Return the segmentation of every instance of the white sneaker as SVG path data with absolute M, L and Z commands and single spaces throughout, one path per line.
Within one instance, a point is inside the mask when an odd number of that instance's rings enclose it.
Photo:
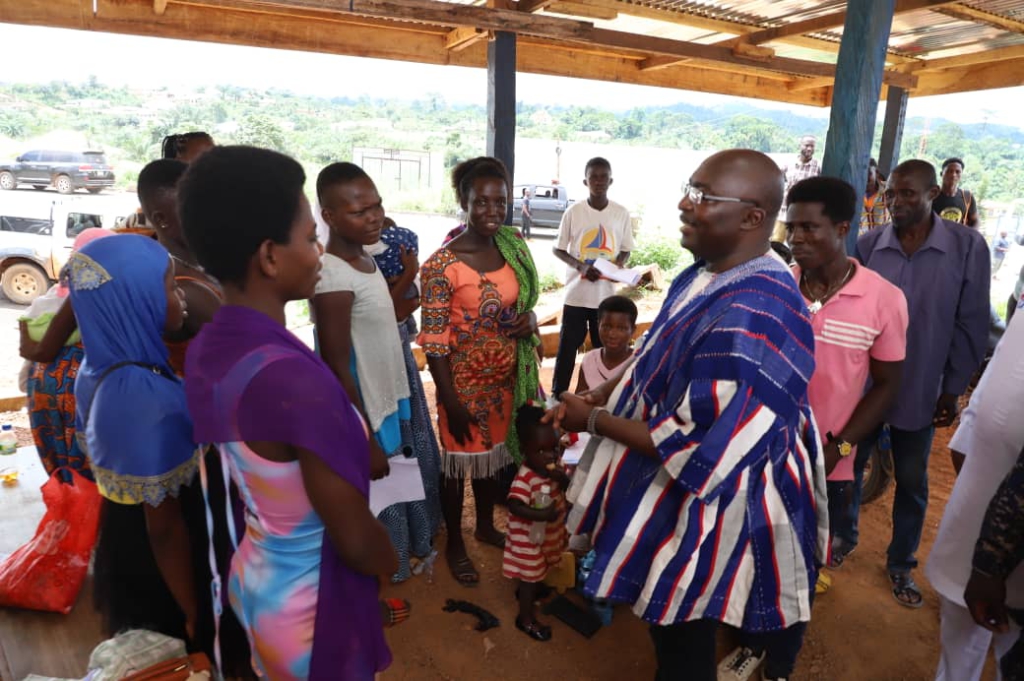
M 766 656 L 766 652 L 756 655 L 749 647 L 739 647 L 727 656 L 719 665 L 717 671 L 718 681 L 749 681 Z

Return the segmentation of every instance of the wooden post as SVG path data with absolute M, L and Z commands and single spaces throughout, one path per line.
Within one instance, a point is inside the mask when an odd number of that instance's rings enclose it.
M 822 166 L 822 174 L 841 178 L 852 184 L 857 194 L 857 210 L 847 243 L 849 252 L 854 253 L 858 233 L 859 219 L 867 175 L 867 166 L 871 150 L 888 43 L 896 0 L 876 0 L 872 2 L 851 2 L 847 4 L 847 12 L 838 57 L 830 120 Z
M 891 171 L 899 162 L 908 96 L 907 91 L 901 88 L 889 86 L 878 162 L 880 172 L 887 177 Z
M 514 177 L 516 112 L 516 34 L 499 30 L 488 44 L 488 111 L 487 154 L 496 157 L 505 163 L 511 176 Z M 513 206 L 510 199 L 506 221 L 507 225 L 511 223 Z

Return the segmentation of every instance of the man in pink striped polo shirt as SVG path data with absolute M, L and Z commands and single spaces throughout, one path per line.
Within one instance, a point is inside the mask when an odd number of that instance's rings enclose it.
M 815 338 L 816 369 L 809 384 L 809 400 L 822 437 L 828 476 L 830 518 L 842 518 L 848 492 L 854 478 L 854 446 L 882 423 L 886 412 L 898 394 L 906 348 L 908 311 L 905 297 L 901 290 L 873 271 L 860 265 L 846 253 L 846 237 L 856 213 L 854 188 L 840 179 L 820 176 L 796 183 L 787 197 L 787 232 L 796 265 L 794 272 L 811 315 Z M 833 546 L 834 558 L 845 556 L 842 546 Z M 831 567 L 842 565 L 839 558 Z

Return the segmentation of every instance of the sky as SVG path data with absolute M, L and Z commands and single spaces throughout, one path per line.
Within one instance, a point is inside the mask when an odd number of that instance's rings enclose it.
M 448 102 L 486 104 L 486 70 L 259 48 L 28 26 L 0 23 L 0 41 L 6 54 L 33 55 L 5 70 L 0 82 L 84 81 L 92 75 L 105 84 L 179 88 L 192 86 L 226 84 L 259 89 L 275 88 L 306 95 L 417 99 L 439 92 Z M 654 87 L 530 74 L 517 75 L 517 100 L 527 103 L 592 106 L 613 111 L 646 106 L 668 106 L 682 102 L 706 106 L 747 103 L 756 108 L 786 109 L 809 117 L 828 118 L 829 109 Z M 1019 113 L 1024 106 L 1024 87 L 987 91 L 980 106 L 978 93 L 909 98 L 908 116 L 939 116 L 960 123 L 988 122 L 1019 126 Z M 60 45 L 61 49 L 39 49 L 41 45 Z M 84 55 L 88 58 L 69 59 L 68 54 Z M 125 58 L 133 54 L 145 57 L 137 59 Z M 323 78 L 332 72 L 336 78 Z

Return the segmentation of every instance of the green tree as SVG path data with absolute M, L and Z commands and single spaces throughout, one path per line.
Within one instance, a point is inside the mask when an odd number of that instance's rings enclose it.
M 283 152 L 286 148 L 285 135 L 282 127 L 268 116 L 260 113 L 249 113 L 241 122 L 235 137 L 236 141 L 241 144 L 265 148 Z

